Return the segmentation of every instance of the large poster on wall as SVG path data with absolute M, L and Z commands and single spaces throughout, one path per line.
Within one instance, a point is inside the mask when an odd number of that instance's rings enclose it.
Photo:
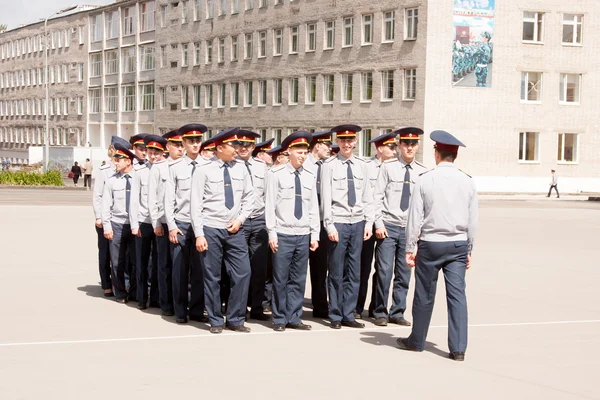
M 494 24 L 495 0 L 454 0 L 453 22 L 454 32 L 452 67 L 453 86 L 470 87 L 479 87 L 488 88 L 492 86 L 493 73 L 493 46 Z

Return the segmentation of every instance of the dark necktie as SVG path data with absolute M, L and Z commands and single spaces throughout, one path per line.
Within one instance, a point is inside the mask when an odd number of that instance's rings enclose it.
M 400 207 L 402 211 L 406 211 L 408 209 L 410 196 L 410 173 L 409 171 L 411 168 L 410 164 L 405 165 L 406 171 L 404 177 L 403 187 L 402 192 Z
M 252 172 L 250 168 L 250 163 L 249 161 L 245 161 L 245 164 L 249 174 L 252 184 L 253 184 L 253 179 Z
M 130 203 L 130 199 L 131 185 L 130 180 L 131 176 L 129 174 L 125 174 L 124 177 L 126 180 L 126 211 L 129 215 Z
M 349 159 L 347 162 L 347 170 L 348 192 L 348 204 L 350 207 L 354 207 L 356 203 L 356 196 L 355 187 L 352 170 L 351 166 L 351 162 Z
M 224 163 L 223 168 L 224 187 L 225 201 L 225 205 L 230 211 L 234 205 L 234 200 L 231 179 L 228 169 L 229 169 L 229 165 L 226 163 Z
M 295 196 L 294 215 L 299 221 L 302 217 L 302 194 L 300 177 L 300 173 L 297 169 L 294 173 L 295 175 Z
M 316 178 L 317 186 L 317 196 L 320 196 L 321 194 L 321 167 L 323 162 L 324 161 L 320 160 L 315 163 L 318 165 Z
M 193 176 L 196 169 L 197 163 L 198 165 L 197 161 L 194 160 L 192 161 L 191 162 L 192 167 L 191 176 Z

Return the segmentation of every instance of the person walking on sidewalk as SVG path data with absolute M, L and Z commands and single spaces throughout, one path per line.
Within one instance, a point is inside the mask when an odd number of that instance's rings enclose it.
M 88 191 L 91 187 L 91 182 L 93 167 L 93 165 L 89 158 L 86 158 L 86 161 L 83 166 L 84 178 L 84 187 L 88 188 Z
M 78 164 L 78 162 L 74 162 L 74 164 L 72 167 L 71 172 L 70 176 L 71 174 L 74 184 L 74 186 L 77 186 L 78 180 L 81 175 L 81 168 Z
M 558 178 L 555 172 L 555 170 L 551 170 L 551 181 L 549 191 L 547 197 L 551 197 L 550 196 L 553 188 L 556 192 L 557 196 L 557 198 L 560 198 L 559 192 L 557 186 Z

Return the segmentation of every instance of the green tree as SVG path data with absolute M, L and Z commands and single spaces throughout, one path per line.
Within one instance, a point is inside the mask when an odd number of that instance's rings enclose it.
M 7 25 L 5 24 L 0 24 L 0 33 L 2 33 L 6 31 L 7 29 Z

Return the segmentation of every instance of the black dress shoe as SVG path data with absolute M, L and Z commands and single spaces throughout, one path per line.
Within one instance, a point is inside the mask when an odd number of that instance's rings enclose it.
M 398 338 L 396 342 L 398 345 L 400 349 L 410 351 L 420 352 L 420 350 L 418 350 L 415 348 L 408 345 L 408 338 Z
M 411 322 L 402 317 L 394 317 L 389 319 L 389 323 L 391 323 L 403 326 L 411 326 Z
M 285 331 L 286 327 L 284 324 L 276 324 L 273 326 L 273 330 L 277 332 L 281 332 Z
M 378 317 L 380 318 L 376 318 L 374 322 L 374 325 L 379 326 L 387 326 L 388 324 L 388 322 L 387 318 L 383 317 Z
M 210 333 L 215 334 L 219 334 L 223 332 L 223 326 L 221 325 L 217 326 L 211 326 L 210 329 Z
M 160 308 L 160 304 L 157 302 L 150 302 L 149 307 L 152 308 Z
M 235 332 L 246 333 L 250 333 L 251 331 L 251 329 L 250 328 L 243 325 L 234 326 L 232 325 L 227 325 L 226 328 Z
M 253 319 L 263 321 L 269 321 L 271 320 L 271 316 L 267 315 L 262 312 L 250 312 L 250 319 Z
M 365 325 L 356 321 L 342 321 L 342 325 L 347 327 L 358 328 L 364 328 Z
M 450 352 L 449 354 L 449 358 L 456 361 L 464 361 L 465 355 L 465 353 L 463 352 Z
M 190 320 L 204 323 L 209 322 L 209 318 L 207 316 L 201 315 L 203 316 L 190 316 L 189 318 Z
M 176 319 L 176 323 L 179 324 L 186 324 L 188 321 L 187 317 L 177 317 Z
M 301 330 L 311 330 L 313 326 L 305 324 L 301 322 L 302 323 L 294 324 L 287 324 L 286 327 L 290 329 Z
M 341 325 L 342 325 L 341 321 L 332 321 L 330 325 L 331 328 L 334 329 L 341 329 Z
M 325 318 L 325 319 L 329 317 L 328 313 L 327 312 L 313 311 L 312 314 L 314 318 Z
M 369 318 L 375 318 L 374 312 L 371 310 L 369 310 L 368 314 Z
M 174 316 L 174 311 L 172 310 L 161 310 L 161 315 L 164 316 Z
M 106 292 L 104 293 L 104 297 L 111 298 L 109 297 L 114 297 L 114 292 L 110 291 L 112 292 Z
M 263 307 L 263 312 L 266 313 L 272 313 L 272 309 L 271 306 L 268 305 Z
M 358 319 L 362 319 L 362 314 L 357 312 L 355 312 L 354 311 L 353 316 L 355 320 Z
M 126 304 L 128 303 L 128 299 L 126 298 L 117 298 L 116 301 L 117 303 Z
M 144 303 L 138 303 L 137 306 L 138 309 L 141 310 L 146 310 L 148 308 L 146 304 Z

